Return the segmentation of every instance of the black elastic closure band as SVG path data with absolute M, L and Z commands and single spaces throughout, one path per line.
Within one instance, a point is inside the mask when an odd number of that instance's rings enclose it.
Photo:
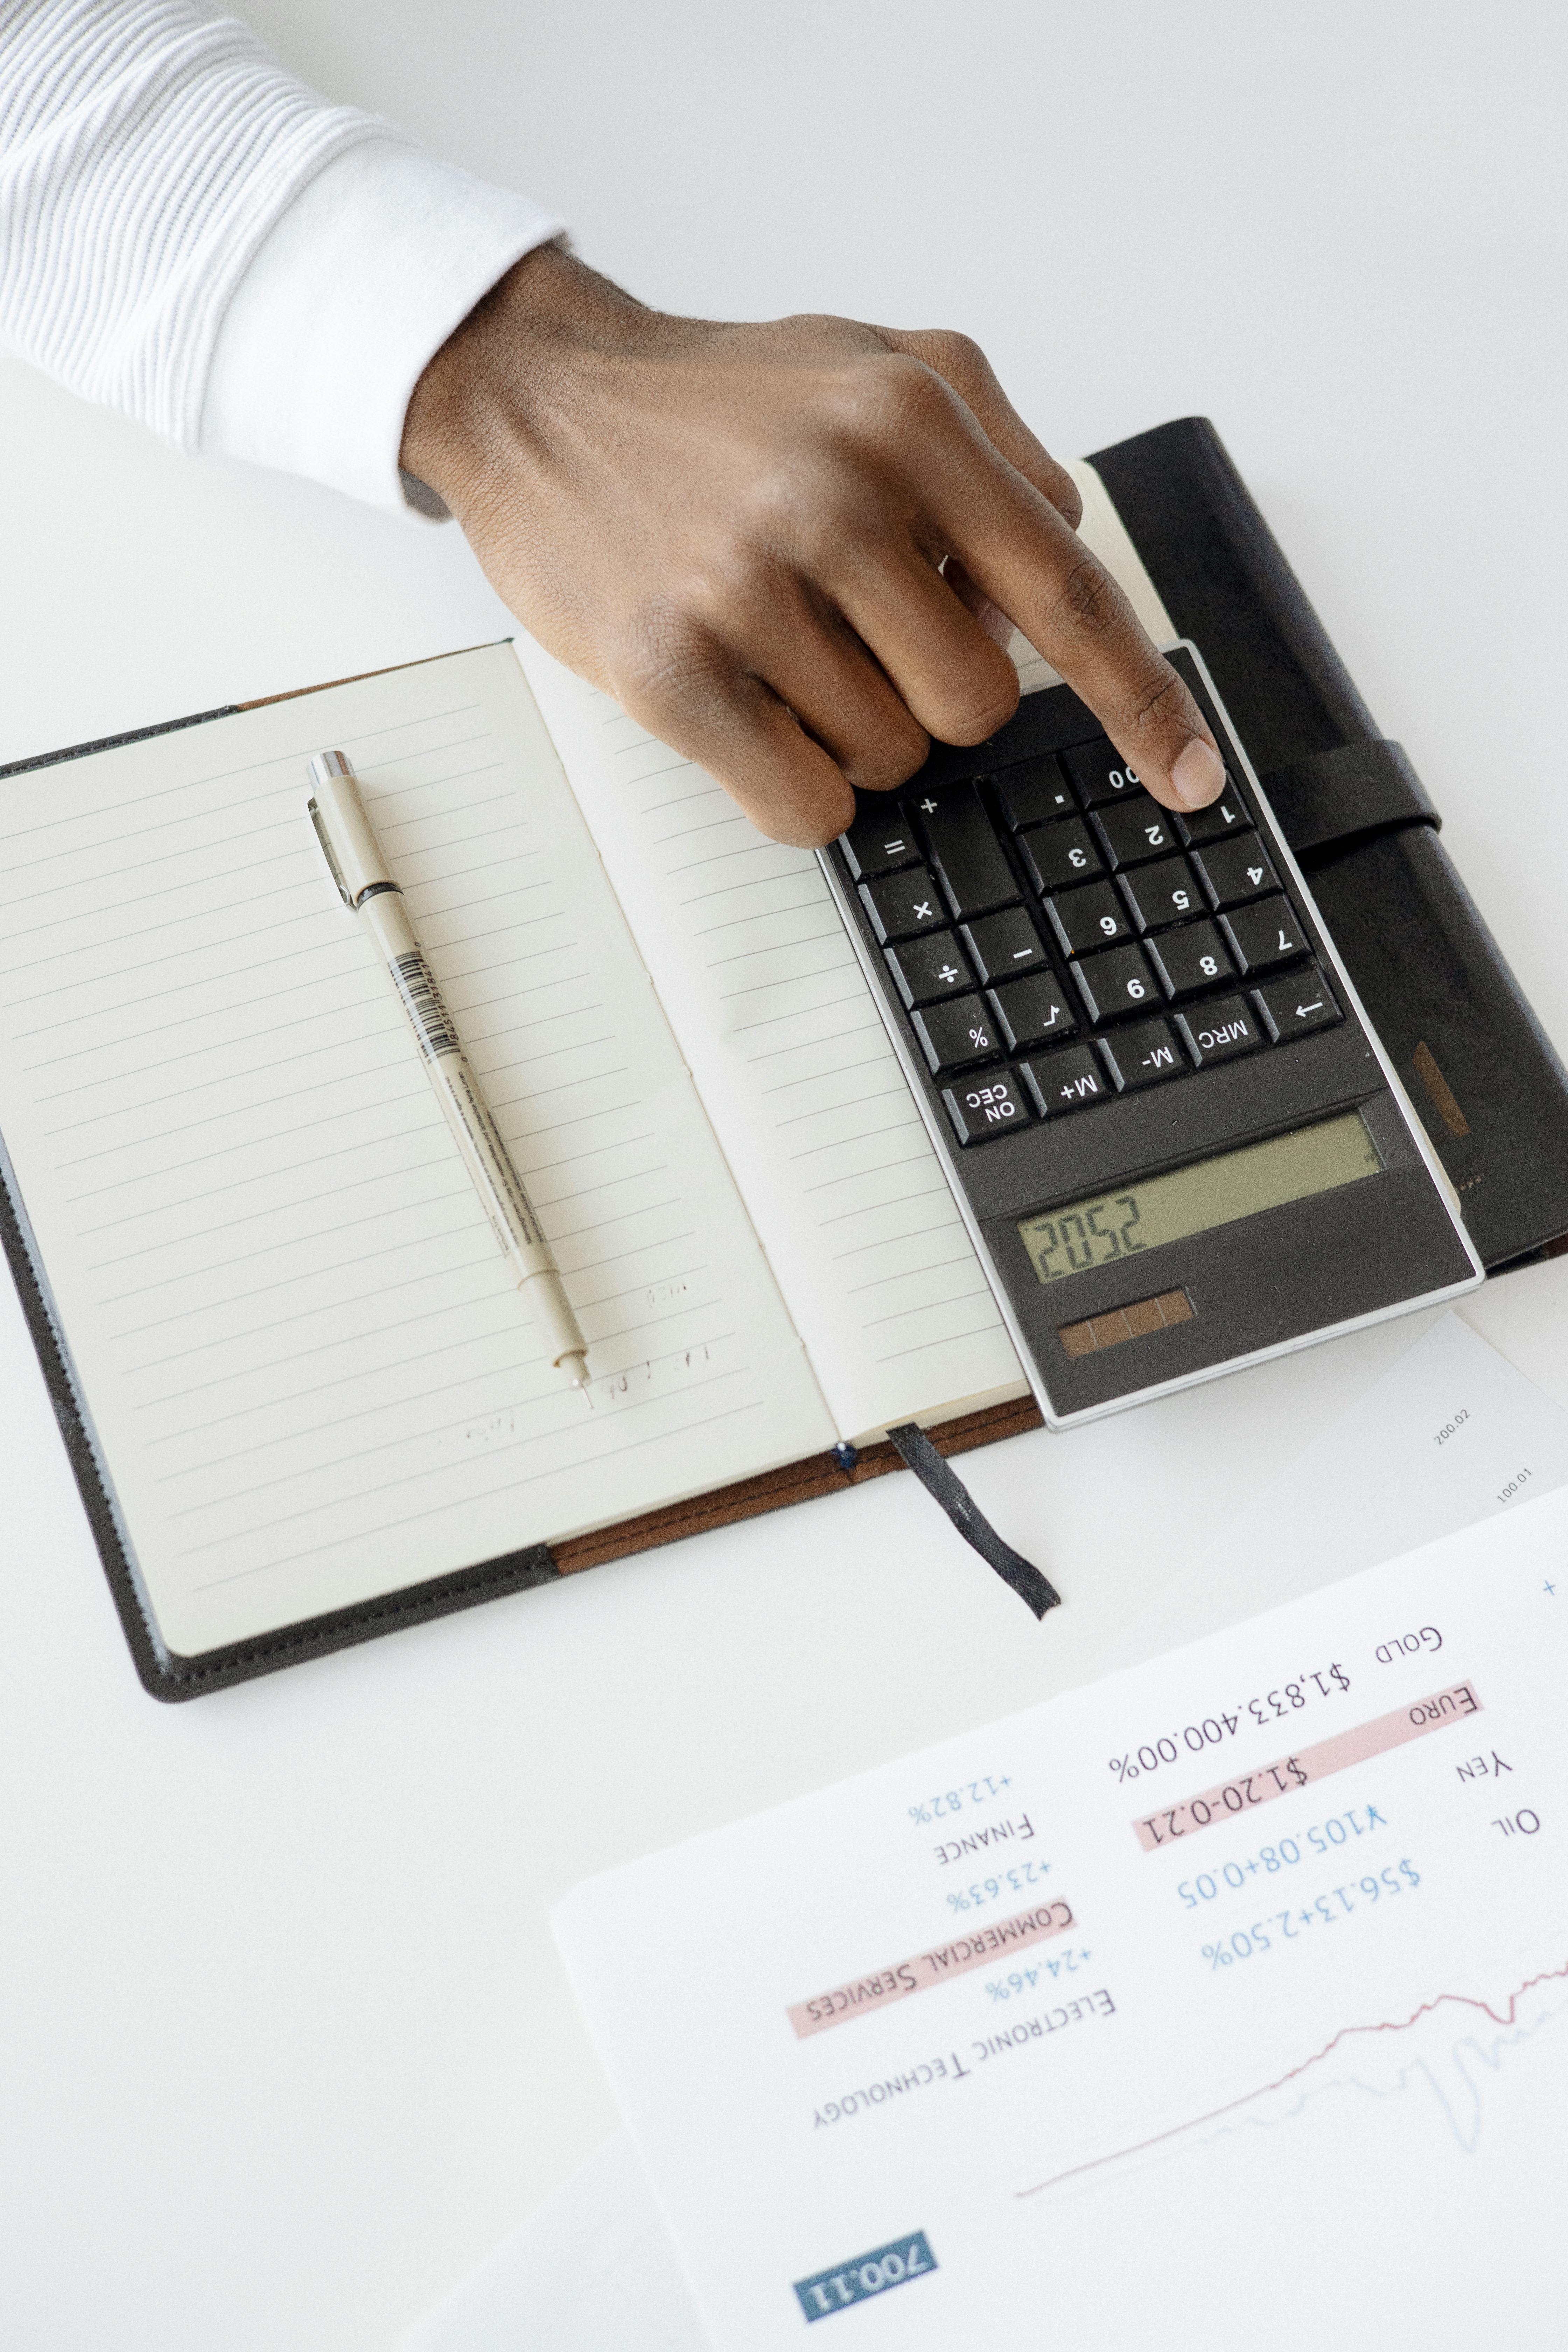
M 1265 774 L 1260 781 L 1292 852 L 1305 860 L 1319 858 L 1373 836 L 1415 824 L 1439 828 L 1441 820 L 1402 744 L 1381 739 L 1342 745 Z
M 1060 1601 L 1060 1595 L 1040 1571 L 1011 1549 L 995 1532 L 973 1501 L 966 1487 L 920 1426 L 912 1423 L 888 1430 L 889 1440 L 970 1546 L 1019 1596 L 1039 1619 Z

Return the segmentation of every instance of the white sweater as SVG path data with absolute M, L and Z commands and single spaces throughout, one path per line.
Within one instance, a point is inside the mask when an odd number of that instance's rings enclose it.
M 218 451 L 307 475 L 377 504 L 439 506 L 399 477 L 396 458 L 408 397 L 426 362 L 478 299 L 524 253 L 562 233 L 562 224 L 531 203 L 429 157 L 386 123 L 325 100 L 284 72 L 243 26 L 185 0 L 0 0 L 0 339 L 77 393 L 132 415 L 187 450 Z

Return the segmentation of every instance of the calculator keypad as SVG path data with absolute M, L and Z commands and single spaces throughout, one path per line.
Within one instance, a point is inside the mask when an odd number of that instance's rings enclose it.
M 1142 948 L 1131 946 L 1090 957 L 1075 963 L 1072 973 L 1088 1021 L 1098 1025 L 1144 1013 L 1160 1002 L 1160 992 Z
M 1269 1052 L 1345 1017 L 1322 972 L 1310 961 L 1308 937 L 1234 779 L 1209 809 L 1176 815 L 1154 801 L 1107 738 L 959 781 L 868 800 L 841 844 L 924 1063 L 937 1079 L 960 1143 L 985 1143 L 1142 1088 L 1169 1085 L 1244 1055 Z
M 1254 992 L 1272 1041 L 1282 1044 L 1290 1036 L 1337 1024 L 1343 1016 L 1329 985 L 1315 965 L 1309 965 L 1289 978 L 1278 980 Z
M 1217 800 L 1202 810 L 1191 813 L 1182 820 L 1186 841 L 1193 845 L 1200 845 L 1229 837 L 1248 824 L 1247 813 L 1238 791 L 1227 777 L 1226 787 Z
M 920 862 L 921 854 L 912 827 L 897 803 L 879 795 L 868 813 L 858 817 L 840 840 L 852 874 L 858 881 Z
M 1068 751 L 1058 756 L 1082 805 L 1088 809 L 1142 796 L 1142 788 L 1140 777 L 1106 738 Z

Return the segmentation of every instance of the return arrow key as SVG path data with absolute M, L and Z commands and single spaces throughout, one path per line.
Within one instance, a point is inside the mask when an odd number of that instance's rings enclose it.
M 1321 973 L 1315 966 L 1309 966 L 1300 971 L 1259 988 L 1252 993 L 1269 1033 L 1275 1043 L 1342 1023 L 1343 1015 Z

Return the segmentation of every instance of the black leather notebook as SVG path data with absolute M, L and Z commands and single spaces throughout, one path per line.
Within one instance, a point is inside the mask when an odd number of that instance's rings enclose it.
M 1460 1195 L 1468 1226 L 1489 1271 L 1529 1260 L 1568 1234 L 1568 1076 L 1438 838 L 1441 820 L 1401 746 L 1382 735 L 1211 422 L 1184 418 L 1098 453 L 1092 457 L 1179 631 L 1197 642 L 1364 1003 Z
M 298 1050 L 292 1041 L 311 1037 L 317 982 L 306 974 L 287 1011 L 293 1024 L 274 1045 L 268 1036 L 266 1006 L 253 1008 L 256 1066 L 263 1083 L 253 1129 L 257 1163 L 222 1170 L 254 1226 L 236 1260 L 218 1225 L 168 1297 L 147 1295 L 163 1279 L 153 1244 L 174 1250 L 184 1266 L 178 1183 L 160 1189 L 154 1161 L 166 1172 L 216 1165 L 205 1123 L 214 1121 L 221 1140 L 228 1097 L 204 1093 L 200 1060 L 163 1072 L 145 1057 L 165 1053 L 164 1045 L 140 1045 L 124 1063 L 115 1060 L 121 1036 L 129 1037 L 143 1017 L 133 1006 L 165 982 L 162 971 L 143 980 L 121 1006 L 111 998 L 102 1017 L 78 1011 L 103 983 L 102 965 L 76 962 L 89 994 L 59 1003 L 64 971 L 51 935 L 51 961 L 28 978 L 28 1033 L 42 1041 L 27 1049 L 36 1057 L 67 1051 L 72 1059 L 48 1084 L 47 1119 L 78 1139 L 63 1147 L 74 1198 L 92 1203 L 89 1217 L 83 1212 L 93 1255 L 117 1270 L 101 1303 L 116 1311 L 107 1321 L 94 1296 L 79 1323 L 67 1311 L 37 1234 L 39 1224 L 58 1225 L 58 1204 L 38 1182 L 20 1182 L 0 1149 L 0 1229 L 87 1512 L 141 1678 L 162 1699 L 184 1699 L 514 1591 L 902 1467 L 901 1456 L 887 1443 L 830 1444 L 834 1434 L 875 1436 L 882 1426 L 915 1412 L 940 1423 L 931 1433 L 942 1453 L 958 1453 L 1038 1424 L 1039 1413 L 1005 1375 L 1011 1351 L 997 1365 L 986 1354 L 982 1328 L 991 1306 L 976 1265 L 971 1316 L 980 1316 L 974 1333 L 945 1340 L 959 1369 L 945 1386 L 902 1401 L 905 1412 L 893 1412 L 888 1401 L 852 1410 L 825 1377 L 823 1410 L 796 1397 L 792 1420 L 783 1371 L 775 1382 L 764 1360 L 752 1365 L 747 1410 L 763 1414 L 765 1432 L 746 1443 L 690 1441 L 701 1444 L 689 1472 L 679 1469 L 668 1450 L 679 1441 L 673 1423 L 634 1477 L 609 1457 L 585 1503 L 583 1492 L 563 1488 L 560 1505 L 523 1497 L 530 1478 L 561 1433 L 549 1428 L 546 1412 L 536 1444 L 521 1406 L 502 1397 L 500 1406 L 482 1410 L 466 1404 L 447 1428 L 409 1422 L 406 1433 L 374 1381 L 397 1360 L 394 1336 L 416 1307 L 417 1317 L 457 1311 L 468 1286 L 468 1310 L 483 1318 L 488 1298 L 482 1252 L 470 1260 L 456 1226 L 450 1265 L 424 1273 L 435 1287 L 416 1295 L 412 1280 L 386 1310 L 387 1347 L 378 1351 L 373 1317 L 358 1342 L 363 1358 L 364 1391 L 331 1390 L 338 1300 L 350 1305 L 370 1295 L 355 1267 L 363 1264 L 363 1238 L 353 1217 L 343 1220 L 334 1200 L 320 1234 L 308 1219 L 312 1267 L 285 1319 L 265 1286 L 273 1278 L 265 1223 L 278 1202 L 268 1189 L 265 1153 L 276 1150 L 277 1164 L 306 1166 L 315 1149 L 293 1108 L 281 1124 L 265 1108 L 266 1088 L 283 1082 L 264 1076 Z M 1563 1072 L 1467 896 L 1437 837 L 1437 818 L 1398 746 L 1384 742 L 1212 427 L 1202 422 L 1177 423 L 1102 453 L 1093 460 L 1178 631 L 1191 635 L 1205 656 L 1367 1006 L 1409 1087 L 1463 1199 L 1468 1223 L 1492 1268 L 1521 1262 L 1568 1234 L 1568 1084 Z M 408 724 L 435 725 L 420 697 L 463 702 L 463 712 L 444 712 L 457 745 L 474 740 L 473 693 L 499 694 L 504 706 L 500 734 L 524 726 L 520 684 L 489 677 L 501 648 L 424 667 L 454 678 L 474 669 L 478 684 L 451 696 L 416 682 L 394 688 L 372 680 L 330 690 L 319 715 L 301 716 L 299 745 L 287 727 L 268 747 L 274 755 L 289 734 L 288 753 L 297 765 L 300 746 L 349 721 L 327 715 L 365 704 L 357 724 L 386 728 L 411 696 Z M 728 1328 L 669 1357 L 670 1334 L 686 1332 L 668 1320 L 696 1311 L 689 1301 L 719 1309 L 689 1286 L 678 1267 L 656 1280 L 643 1280 L 634 1304 L 651 1331 L 657 1322 L 665 1337 L 626 1341 L 629 1370 L 602 1401 L 616 1412 L 672 1385 L 741 1380 L 741 1370 L 727 1363 Z M 214 761 L 228 732 L 219 723 L 238 714 L 216 711 L 117 743 L 91 745 L 16 764 L 8 790 L 40 796 L 16 811 L 16 821 L 40 833 L 32 856 L 55 855 L 53 828 L 70 797 L 22 780 L 84 755 L 154 743 L 163 734 L 206 736 L 214 750 L 149 760 L 137 753 L 142 796 L 165 794 L 181 760 L 206 793 L 216 776 Z M 332 1558 L 333 1528 L 321 1512 L 340 1507 L 330 1485 L 332 1459 L 386 1453 L 387 1496 L 376 1497 L 383 1554 L 360 1562 L 358 1594 L 337 1591 L 309 1564 L 317 1558 Z M 449 1508 L 426 1515 L 451 1536 L 450 1558 L 421 1559 L 419 1545 L 411 1546 L 398 1497 L 407 1482 L 408 1448 L 438 1442 L 445 1451 L 419 1477 L 447 1475 L 455 1461 L 481 1465 L 468 1483 L 489 1481 L 484 1511 L 468 1496 L 479 1540 L 459 1549 Z M 319 914 L 310 911 L 308 887 L 289 878 L 310 864 L 293 833 L 304 833 L 303 790 L 293 832 L 285 824 L 260 849 L 273 861 L 256 887 L 272 890 L 277 903 L 263 901 L 257 920 L 294 919 L 284 887 L 305 888 L 300 940 L 309 947 Z M 156 1579 L 139 1568 L 132 1528 L 160 1529 L 158 1571 L 173 1591 L 168 1561 L 184 1549 L 195 1560 L 202 1545 L 215 1551 L 211 1571 L 200 1562 L 187 1573 L 184 1619 L 198 1638 L 171 1638 L 169 1622 L 161 1622 Z M 206 854 L 232 893 L 241 869 L 229 833 L 247 795 L 261 789 L 241 761 L 225 785 L 231 814 L 224 816 L 217 803 L 192 802 L 197 820 L 216 826 Z M 104 1144 L 122 1130 L 84 1123 L 83 1111 L 112 1119 L 118 1096 L 83 1093 L 84 1072 L 91 1072 L 93 1087 L 123 1080 L 127 1101 L 154 1106 L 146 1133 L 154 1160 L 130 1160 Z M 799 1214 L 768 1193 L 751 1195 L 723 1210 L 742 1239 L 749 1218 L 753 1231 L 774 1244 L 812 1244 L 815 1227 L 804 1227 L 805 1195 Z M 262 1387 L 205 1394 L 226 1359 L 222 1298 L 233 1294 L 239 1330 L 253 1343 L 254 1367 Z M 570 793 L 556 814 L 568 830 L 593 816 L 595 784 L 585 767 L 578 768 L 563 732 L 573 715 L 564 704 L 544 710 L 570 774 Z M 134 1339 L 136 1368 L 156 1372 L 156 1392 L 140 1426 L 114 1402 L 111 1371 L 118 1377 L 113 1350 Z M 822 1334 L 813 1319 L 808 1245 L 786 1316 L 774 1301 L 780 1367 L 802 1339 L 790 1341 L 789 1320 L 809 1349 Z M 473 797 L 478 835 L 458 828 L 446 869 L 479 877 L 463 886 L 472 893 L 492 888 L 486 865 L 460 842 L 486 836 L 483 771 L 464 787 Z M 558 876 L 563 921 L 586 920 L 585 909 L 574 914 L 572 872 L 583 891 L 609 893 L 590 845 L 580 843 Z M 495 925 L 496 908 L 469 925 L 465 908 L 453 903 L 450 951 L 489 938 L 482 960 L 501 954 L 497 940 L 510 939 L 511 917 Z M 133 958 L 163 950 L 169 941 L 152 935 L 169 920 L 163 899 L 144 911 L 121 900 L 114 919 L 138 940 Z M 267 1559 L 249 1582 L 245 1545 L 296 1517 L 307 1528 L 294 1549 Z M 658 945 L 646 927 L 639 931 L 634 907 L 636 876 L 619 879 L 620 913 L 630 911 L 631 929 L 619 953 L 637 971 L 637 952 Z M 695 796 L 692 776 L 667 776 L 670 755 L 645 742 L 650 787 Z M 162 887 L 168 836 L 162 831 L 137 868 L 132 891 Z M 30 971 L 44 908 L 22 912 L 16 970 Z M 829 972 L 823 988 L 847 988 L 870 1032 L 878 1021 L 864 982 L 857 973 L 840 982 Z M 373 1491 L 361 1483 L 358 1503 L 345 1488 L 343 1527 L 357 1540 L 366 1530 L 364 1497 Z M 247 990 L 243 955 L 212 999 L 215 1020 L 228 991 L 237 1005 Z M 405 1091 L 420 1094 L 390 1062 L 377 1081 L 394 1108 Z M 623 1202 L 584 1195 L 584 1236 L 603 1216 L 620 1213 Z M 423 1184 L 423 1141 L 407 1146 L 404 1175 Z M 158 1479 L 187 1482 L 167 1513 L 153 1490 Z M 627 1159 L 624 1181 L 651 1184 L 658 1170 Z M 820 971 L 833 925 L 826 899 L 816 913 L 829 917 L 828 929 L 813 935 Z M 595 918 L 606 938 L 617 915 L 612 893 Z M 150 814 L 132 814 L 132 826 L 169 819 L 161 797 Z M 18 1106 L 0 1100 L 0 1129 L 10 1138 Z M 226 1464 L 261 1449 L 239 1482 Z M 802 870 L 788 883 L 807 894 L 821 877 Z M 107 852 L 104 868 L 83 867 L 84 874 L 110 875 L 121 850 Z M 311 950 L 331 961 L 340 949 L 323 935 Z M 733 1086 L 738 1064 L 718 1062 L 722 1085 Z M 215 1509 L 226 1522 L 221 1542 L 208 1540 Z M 911 1119 L 908 1150 L 930 1153 Z M 618 1161 L 584 1174 L 595 1181 L 603 1172 L 623 1181 Z M 189 1332 L 184 1319 L 199 1307 L 210 1319 Z M 387 1214 L 413 1218 L 418 1203 L 390 1207 Z M 214 940 L 233 919 L 212 913 Z M 710 1093 L 709 1115 L 723 1118 L 721 1098 Z M 627 1003 L 642 1001 L 629 979 L 620 992 Z M 106 1384 L 94 1410 L 94 1367 Z M 240 1601 L 207 1601 L 206 1592 L 239 1594 Z M 327 881 L 318 877 L 325 908 L 335 902 Z M 588 716 L 602 735 L 608 708 Z M 647 1051 L 624 1055 L 646 1073 Z M 331 1195 L 312 1184 L 307 1191 L 318 1204 Z M 675 1209 L 650 1195 L 649 1213 Z M 701 919 L 710 926 L 726 908 L 708 908 Z M 331 1108 L 336 1096 L 330 1089 L 311 1099 Z M 738 1432 L 745 1425 L 731 1417 L 714 1425 Z M 612 793 L 617 828 L 626 803 Z M 629 770 L 616 772 L 616 794 L 623 791 Z M 255 1595 L 254 1626 L 240 1623 Z M 620 1243 L 613 1239 L 602 1245 L 603 1264 Z M 169 1221 L 159 1226 L 137 1221 L 155 1213 Z M 465 1337 L 461 1347 L 477 1347 L 484 1333 Z M 970 1350 L 977 1369 L 960 1378 Z M 612 1041 L 585 1032 L 607 1054 Z M 37 1106 L 29 1112 L 34 1136 L 40 1130 Z M 425 842 L 416 815 L 411 843 Z M 673 1061 L 665 1092 L 679 1081 Z M 432 1198 L 441 1171 L 431 1163 Z M 354 1248 L 330 1236 L 347 1231 Z M 310 1362 L 289 1352 L 309 1346 Z M 622 1484 L 613 1491 L 605 1486 L 612 1472 Z M 755 900 L 747 901 L 747 922 L 754 921 Z M 70 1278 L 84 1296 L 79 1265 Z M 625 1150 L 645 1139 L 629 1131 Z M 419 1404 L 412 1394 L 402 1400 L 410 1412 Z M 935 1192 L 942 1193 L 934 1165 L 930 1171 Z M 569 779 L 555 768 L 563 794 Z M 942 1302 L 924 1309 L 941 1318 Z M 510 1511 L 506 1497 L 514 1494 L 519 1507 Z

